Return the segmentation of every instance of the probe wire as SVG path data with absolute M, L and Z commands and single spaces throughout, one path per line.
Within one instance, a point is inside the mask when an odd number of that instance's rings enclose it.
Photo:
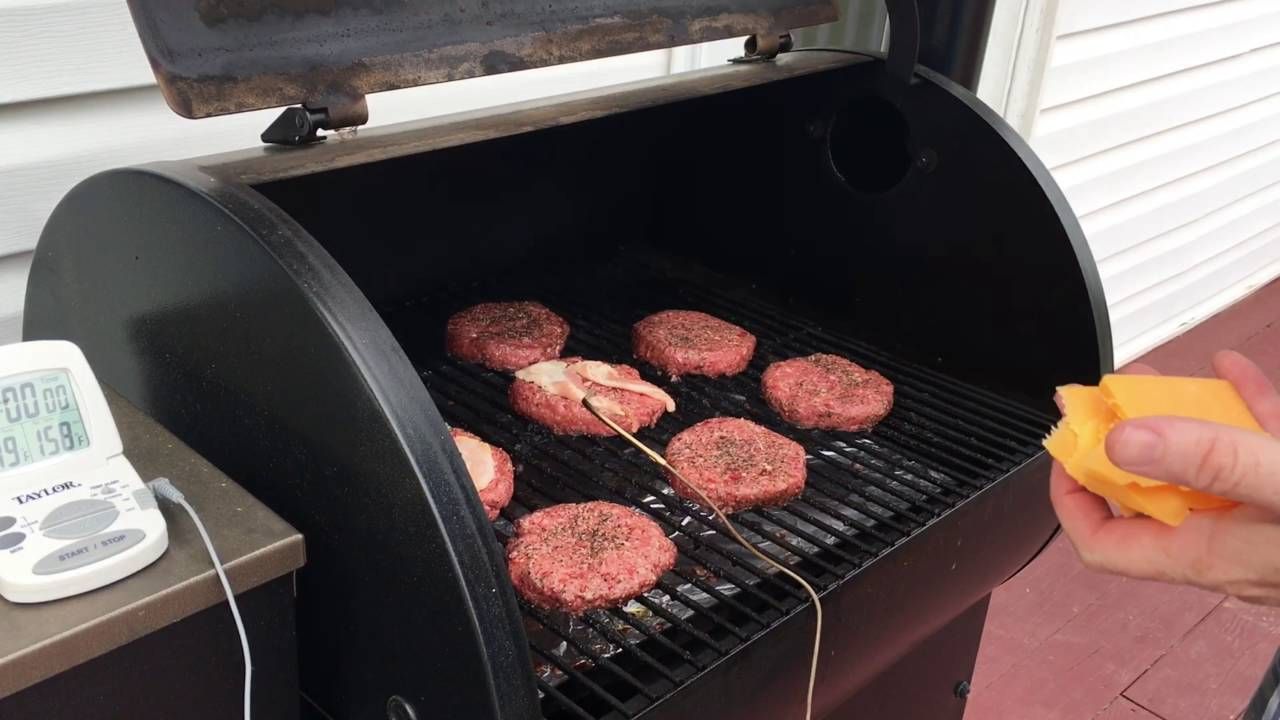
M 240 638 L 244 664 L 243 709 L 243 720 L 251 720 L 252 663 L 249 644 L 245 627 L 241 617 L 234 593 L 225 572 L 224 567 L 217 554 L 207 530 L 195 510 L 188 502 L 183 494 L 166 478 L 160 477 L 146 484 L 154 494 L 164 498 L 182 507 L 190 517 L 203 541 L 224 591 Z
M 813 698 L 820 652 L 823 616 L 821 601 L 815 589 L 805 580 L 782 564 L 767 556 L 742 536 L 719 506 L 710 499 L 697 484 L 691 482 L 677 470 L 659 453 L 650 448 L 595 407 L 591 395 L 582 397 L 582 404 L 595 416 L 641 451 L 652 461 L 677 477 L 687 486 L 694 491 L 704 506 L 708 507 L 727 529 L 734 540 L 759 559 L 787 576 L 804 589 L 814 604 L 816 619 L 813 646 L 806 697 L 805 720 L 812 720 Z

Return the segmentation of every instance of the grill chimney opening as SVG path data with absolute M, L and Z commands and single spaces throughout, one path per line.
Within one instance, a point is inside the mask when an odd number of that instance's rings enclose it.
M 886 192 L 897 186 L 906 176 L 912 164 L 910 128 L 898 108 L 883 98 L 872 96 L 863 96 L 852 99 L 833 116 L 827 136 L 828 151 L 833 171 L 846 185 L 859 192 L 876 194 Z

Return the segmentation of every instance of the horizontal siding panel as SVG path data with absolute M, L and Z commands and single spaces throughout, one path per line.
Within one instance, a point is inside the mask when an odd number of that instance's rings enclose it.
M 1274 228 L 1280 228 L 1280 184 L 1270 186 L 1239 201 L 1207 215 L 1197 221 L 1138 245 L 1099 263 L 1099 270 L 1109 302 L 1119 305 L 1150 287 L 1154 279 L 1176 276 L 1212 258 L 1225 248 L 1233 246 Z
M 1052 107 L 1193 67 L 1209 63 L 1273 44 L 1280 35 L 1280 4 L 1273 0 L 1235 0 L 1231 2 L 1208 5 L 1060 38 L 1054 47 L 1041 95 L 1041 107 Z
M 1234 110 L 1172 129 L 1055 169 L 1055 176 L 1077 213 L 1086 214 L 1211 167 L 1227 159 L 1243 155 L 1280 139 L 1280 94 Z
M 157 88 L 147 87 L 0 107 L 0 218 L 0 255 L 30 250 L 55 203 L 78 181 L 105 169 L 154 161 L 196 156 L 256 145 L 259 134 L 274 117 L 277 111 L 263 111 L 191 121 L 175 116 L 164 103 Z M 670 66 L 669 51 L 651 52 L 377 94 L 369 97 L 371 126 L 468 110 L 495 104 L 497 100 L 512 102 L 667 74 Z
M 1194 306 L 1179 312 L 1115 346 L 1115 355 L 1118 366 L 1140 357 L 1164 342 L 1216 314 L 1280 276 L 1280 258 L 1267 262 L 1266 257 L 1274 257 L 1265 247 L 1254 256 L 1247 255 L 1227 268 L 1233 278 L 1236 270 L 1248 273 L 1224 287 L 1221 291 L 1208 294 L 1207 298 Z M 1218 285 L 1211 276 L 1199 280 L 1211 288 Z
M 154 84 L 154 76 L 143 51 L 124 0 L 94 0 L 12 1 L 0 0 L 0 68 L 4 68 L 5 78 L 0 84 L 0 104 L 12 103 Z
M 1053 49 L 1040 88 L 1030 142 L 1055 178 L 1076 213 L 1096 261 L 1110 313 L 1116 362 L 1126 362 L 1280 274 L 1280 0 L 1058 0 Z
M 1223 2 L 1225 0 L 1073 0 L 1061 3 L 1056 28 L 1057 34 L 1062 36 L 1102 27 L 1131 21 L 1155 15 L 1181 10 L 1192 7 Z
M 1055 167 L 1107 149 L 1211 115 L 1223 112 L 1280 92 L 1280 43 L 1222 61 L 1157 78 L 1058 107 L 1042 109 L 1036 121 L 1032 146 L 1048 166 Z
M 1095 258 L 1103 260 L 1127 248 L 1180 227 L 1280 181 L 1280 141 L 1219 164 L 1200 172 L 1081 217 L 1081 225 L 1088 238 Z
M 1273 278 L 1280 267 L 1280 228 L 1274 228 L 1225 250 L 1211 259 L 1178 276 L 1166 278 L 1139 294 L 1111 306 L 1111 318 L 1113 330 L 1118 340 L 1117 360 L 1132 359 L 1135 349 L 1153 346 L 1174 334 L 1193 314 L 1203 318 L 1242 294 L 1242 284 L 1258 280 L 1260 274 L 1268 279 Z
M 0 109 L 0 215 L 7 220 L 0 227 L 0 255 L 33 249 L 43 224 L 57 202 L 77 181 L 109 168 L 234 149 L 248 145 L 272 117 L 268 112 L 214 118 L 203 121 L 183 120 L 169 112 L 156 87 L 24 104 L 15 108 Z M 101 128 L 114 128 L 110 141 L 105 143 Z
M 22 253 L 0 258 L 0 345 L 21 340 L 21 322 L 26 283 L 32 257 L 31 253 Z

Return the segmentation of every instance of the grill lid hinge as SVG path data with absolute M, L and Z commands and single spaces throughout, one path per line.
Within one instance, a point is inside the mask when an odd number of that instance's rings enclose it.
M 332 130 L 357 127 L 368 122 L 368 106 L 364 95 L 352 99 L 314 103 L 305 103 L 299 106 L 286 108 L 260 135 L 263 143 L 297 146 L 324 140 L 324 136 L 317 135 L 320 130 Z
M 778 54 L 788 52 L 793 48 L 794 43 L 790 32 L 777 33 L 770 32 L 766 33 L 758 33 L 747 37 L 744 43 L 744 56 L 730 58 L 729 63 L 746 63 L 770 61 L 776 58 Z

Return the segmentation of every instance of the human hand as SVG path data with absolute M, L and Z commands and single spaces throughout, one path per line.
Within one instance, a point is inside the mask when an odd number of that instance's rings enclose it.
M 1216 374 L 1234 385 L 1267 435 L 1186 418 L 1146 418 L 1124 421 L 1111 430 L 1106 441 L 1106 453 L 1114 464 L 1131 472 L 1235 500 L 1242 504 L 1227 510 L 1195 511 L 1178 527 L 1171 527 L 1147 517 L 1115 518 L 1104 500 L 1081 486 L 1055 461 L 1050 478 L 1051 501 L 1063 529 L 1086 567 L 1121 575 L 1197 586 L 1260 604 L 1280 606 L 1280 438 L 1280 394 L 1256 365 L 1238 353 L 1222 352 L 1212 361 Z M 1126 372 L 1156 374 L 1152 368 L 1132 365 Z

